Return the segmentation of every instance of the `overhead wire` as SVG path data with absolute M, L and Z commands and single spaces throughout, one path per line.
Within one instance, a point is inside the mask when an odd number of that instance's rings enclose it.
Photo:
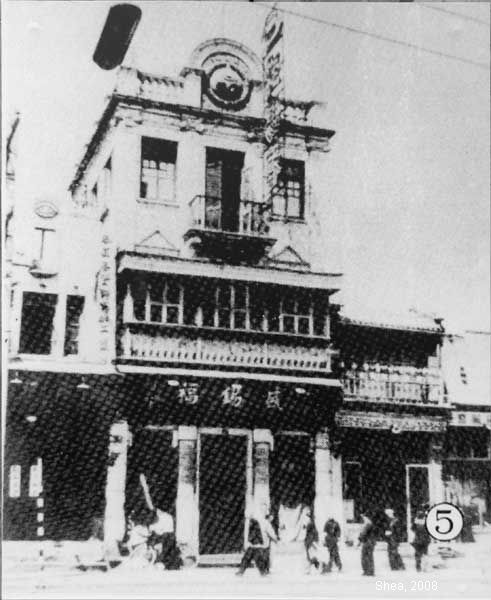
M 360 35 L 364 35 L 378 40 L 413 49 L 421 52 L 446 58 L 474 66 L 489 71 L 491 65 L 484 63 L 478 62 L 474 60 L 418 45 L 413 43 L 395 39 L 384 35 L 350 26 L 341 24 L 314 16 L 305 14 L 291 9 L 286 9 L 278 6 L 276 2 L 276 9 L 284 14 L 325 25 L 334 28 L 346 31 Z M 263 2 L 259 3 L 254 3 L 254 6 L 259 6 L 263 8 L 272 8 L 275 4 L 268 2 Z
M 440 12 L 445 13 L 454 17 L 473 22 L 489 27 L 491 26 L 491 23 L 469 15 L 465 15 L 462 13 L 453 11 L 443 8 L 426 4 L 424 3 L 419 3 L 419 5 L 426 9 Z

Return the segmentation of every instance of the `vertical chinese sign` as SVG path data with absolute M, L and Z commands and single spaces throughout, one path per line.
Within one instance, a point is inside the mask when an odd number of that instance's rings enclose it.
M 281 142 L 281 123 L 284 113 L 284 96 L 285 92 L 284 71 L 284 23 L 280 12 L 275 5 L 266 17 L 263 35 L 263 70 L 265 85 L 264 100 L 265 104 L 264 111 L 266 123 L 264 137 L 266 147 L 263 157 L 265 185 L 265 200 L 271 207 L 274 202 L 274 196 L 278 189 L 278 180 L 280 172 Z
M 96 299 L 98 314 L 99 338 L 99 345 L 98 349 L 101 358 L 107 360 L 114 358 L 114 325 L 115 321 L 114 306 L 115 273 L 114 254 L 114 245 L 105 220 L 104 222 L 101 243 L 101 257 L 100 267 L 97 278 L 96 289 Z

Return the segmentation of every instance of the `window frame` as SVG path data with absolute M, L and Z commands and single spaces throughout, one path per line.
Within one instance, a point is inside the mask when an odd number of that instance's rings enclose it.
M 177 163 L 178 141 L 148 136 L 142 136 L 140 143 L 140 169 L 139 192 L 139 201 L 145 203 L 161 205 L 176 205 L 177 201 L 176 197 L 177 191 Z M 145 174 L 152 174 L 153 183 L 156 190 L 155 196 L 148 196 L 148 183 L 144 178 Z M 160 195 L 161 187 L 171 187 L 171 192 L 169 195 L 165 194 Z M 167 169 L 172 164 L 172 172 L 171 176 L 162 177 L 162 175 Z M 145 195 L 143 193 L 143 184 L 146 184 L 147 188 Z M 145 165 L 145 162 L 149 163 L 153 163 L 157 166 Z M 161 164 L 166 165 L 166 169 L 160 169 Z
M 272 197 L 281 197 L 283 200 L 283 213 L 276 212 L 274 198 L 272 208 L 272 218 L 282 220 L 289 222 L 305 222 L 306 194 L 305 161 L 297 159 L 280 158 L 280 172 L 278 177 L 279 189 Z M 289 191 L 288 185 L 297 181 L 300 185 L 300 192 L 298 200 L 299 204 L 299 209 L 298 214 L 293 215 L 289 214 L 290 206 L 290 200 L 292 197 Z M 289 167 L 294 169 L 295 167 L 299 169 L 299 174 L 297 178 L 291 177 L 287 177 L 286 171 Z
M 58 294 L 24 290 L 22 296 L 18 345 L 18 350 L 19 354 L 38 356 L 51 356 L 55 348 L 54 337 L 56 317 L 59 300 L 59 296 Z M 53 301 L 50 307 L 53 313 L 51 318 L 49 344 L 47 341 L 46 347 L 50 349 L 46 352 L 34 352 L 27 342 L 27 348 L 26 350 L 22 344 L 24 340 L 24 336 L 28 342 L 35 336 L 31 334 L 29 336 L 27 330 L 23 331 L 24 317 L 24 308 L 26 306 L 26 299 L 30 296 L 43 296 L 50 297 Z M 48 299 L 45 306 L 49 305 Z M 37 322 L 42 322 L 39 318 Z
M 214 326 L 217 328 L 223 328 L 240 331 L 253 331 L 250 326 L 250 295 L 249 284 L 246 282 L 230 282 L 218 284 L 215 288 L 215 297 Z M 236 301 L 237 285 L 244 286 L 245 298 L 245 302 L 243 306 L 236 306 Z M 228 326 L 220 325 L 220 310 L 229 311 L 229 322 Z M 221 302 L 220 293 L 222 289 L 227 289 L 227 304 Z M 244 327 L 236 327 L 237 317 L 239 314 L 244 316 Z
M 299 312 L 299 305 L 301 301 L 297 298 L 293 298 L 283 295 L 280 300 L 279 315 L 279 332 L 284 334 L 297 335 L 312 337 L 314 336 L 314 318 L 313 320 L 314 312 L 313 299 L 309 298 L 309 310 L 308 314 Z M 294 331 L 285 331 L 284 321 L 285 317 L 289 318 L 293 318 Z M 300 319 L 308 319 L 308 333 L 302 333 L 299 329 L 299 323 Z M 285 300 L 287 299 L 293 303 L 293 312 L 285 312 L 284 308 Z
M 85 307 L 85 296 L 78 294 L 67 294 L 65 302 L 65 324 L 63 350 L 63 356 L 67 357 L 72 356 L 79 356 L 80 352 L 80 326 Z M 73 317 L 74 315 L 70 315 L 69 308 L 69 303 L 71 298 L 77 298 L 80 302 L 79 310 L 75 312 L 77 319 L 76 326 L 69 324 L 69 317 Z M 76 344 L 76 352 L 66 351 L 70 344 Z M 75 329 L 77 334 L 75 338 L 69 337 L 69 333 L 71 334 Z
M 184 287 L 182 283 L 178 281 L 172 281 L 172 284 L 177 286 L 179 293 L 179 302 L 177 303 L 169 302 L 168 297 L 169 281 L 165 280 L 163 285 L 161 299 L 159 300 L 152 300 L 149 287 L 147 290 L 145 305 L 145 318 L 144 322 L 153 324 L 176 325 L 182 325 L 184 322 Z M 169 322 L 167 317 L 169 308 L 178 308 L 178 322 Z M 151 310 L 153 306 L 160 307 L 161 309 L 161 317 L 160 321 L 154 320 L 151 319 Z

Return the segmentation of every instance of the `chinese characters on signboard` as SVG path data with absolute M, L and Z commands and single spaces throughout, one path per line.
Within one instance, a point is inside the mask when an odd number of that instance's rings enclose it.
M 392 413 L 383 413 L 369 412 L 365 413 L 348 411 L 343 411 L 336 414 L 335 421 L 338 426 L 345 427 L 376 429 L 389 429 L 396 433 L 412 431 L 443 432 L 446 430 L 447 424 L 445 417 L 425 416 L 403 415 Z
M 266 407 L 269 409 L 275 409 L 282 410 L 281 403 L 281 390 L 277 387 L 273 390 L 268 391 L 266 401 Z
M 197 404 L 199 399 L 199 385 L 196 383 L 185 383 L 179 386 L 178 393 L 179 402 L 182 403 L 193 405 Z
M 266 197 L 267 203 L 271 205 L 277 189 L 277 184 L 280 171 L 281 140 L 280 127 L 284 112 L 284 101 L 285 87 L 283 74 L 284 52 L 284 24 L 281 14 L 277 9 L 273 8 L 267 16 L 263 33 L 263 69 L 266 86 L 265 93 L 265 117 L 266 123 L 264 136 L 266 145 L 264 156 L 264 166 Z
M 100 350 L 104 353 L 109 351 L 110 329 L 110 303 L 112 274 L 111 249 L 111 241 L 108 235 L 104 234 L 102 238 L 101 260 L 101 267 L 98 274 L 97 287 L 97 296 L 99 311 L 99 316 L 98 320 L 99 324 L 100 340 Z
M 239 408 L 243 406 L 245 402 L 245 398 L 243 392 L 243 385 L 239 383 L 232 383 L 224 388 L 220 393 L 220 397 L 223 405 L 230 406 L 234 408 Z M 198 383 L 181 383 L 177 389 L 177 396 L 180 404 L 197 405 L 200 399 L 200 391 Z M 268 391 L 263 399 L 267 409 L 271 409 L 282 410 L 281 399 L 281 389 L 278 387 Z
M 224 405 L 230 405 L 236 408 L 240 407 L 243 403 L 244 399 L 242 395 L 242 384 L 235 383 L 226 387 L 221 394 L 222 401 Z
M 452 413 L 451 426 L 480 427 L 484 426 L 491 430 L 491 413 L 487 412 L 468 411 L 464 411 L 460 412 L 456 411 Z

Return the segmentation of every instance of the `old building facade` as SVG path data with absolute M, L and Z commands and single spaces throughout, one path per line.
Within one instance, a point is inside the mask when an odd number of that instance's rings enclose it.
M 9 328 L 9 388 L 6 425 L 6 536 L 19 539 L 41 534 L 36 515 L 42 512 L 42 535 L 52 538 L 87 538 L 95 518 L 104 519 L 104 535 L 109 548 L 123 538 L 128 515 L 137 515 L 144 502 L 142 475 L 155 505 L 175 516 L 176 536 L 184 555 L 203 563 L 235 560 L 243 547 L 246 513 L 259 503 L 269 504 L 284 542 L 291 539 L 301 506 L 312 505 L 319 528 L 330 515 L 341 521 L 345 537 L 352 536 L 361 512 L 391 506 L 409 523 L 418 504 L 443 501 L 442 455 L 451 409 L 441 372 L 442 326 L 430 318 L 404 323 L 373 322 L 344 315 L 335 302 L 343 277 L 326 249 L 343 241 L 321 235 L 315 214 L 325 195 L 332 130 L 313 125 L 308 116 L 313 104 L 285 99 L 271 108 L 265 100 L 267 86 L 261 61 L 247 48 L 229 39 L 212 39 L 197 47 L 177 78 L 148 74 L 129 66 L 120 67 L 117 83 L 72 181 L 68 202 L 16 203 L 12 218 L 13 248 L 8 260 Z M 264 113 L 278 110 L 276 123 Z

